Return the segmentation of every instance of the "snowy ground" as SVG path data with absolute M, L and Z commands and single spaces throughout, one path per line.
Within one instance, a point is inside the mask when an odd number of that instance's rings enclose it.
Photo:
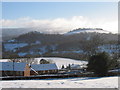
M 22 80 L 6 81 L 1 81 L 1 85 L 2 84 L 0 88 L 118 88 L 118 78 L 117 76 L 115 77 L 111 77 L 95 78 L 72 78 L 66 79 L 68 78 L 64 79 L 54 79 L 38 80 Z

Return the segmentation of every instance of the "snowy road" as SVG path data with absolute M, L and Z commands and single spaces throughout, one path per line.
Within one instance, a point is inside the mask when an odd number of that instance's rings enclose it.
M 0 86 L 1 86 L 0 88 L 118 88 L 118 78 L 117 76 L 115 77 L 111 77 L 95 78 L 77 78 L 61 79 L 55 79 L 51 80 L 53 79 L 39 80 L 22 80 L 6 81 L 1 81 L 2 86 L 1 84 Z

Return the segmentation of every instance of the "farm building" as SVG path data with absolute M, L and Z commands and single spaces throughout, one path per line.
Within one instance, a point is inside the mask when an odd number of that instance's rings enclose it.
M 19 62 L 21 63 L 13 62 L 15 63 L 11 62 L 0 62 L 0 66 L 3 66 L 1 67 L 0 68 L 0 73 L 2 73 L 2 76 L 26 76 L 35 75 L 46 74 L 57 73 L 58 72 L 58 68 L 57 68 L 56 64 L 34 64 L 28 65 L 27 63 L 23 63 Z

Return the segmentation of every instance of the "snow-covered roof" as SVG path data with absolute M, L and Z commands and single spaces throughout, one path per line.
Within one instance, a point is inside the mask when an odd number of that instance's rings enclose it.
M 20 63 L 14 62 L 14 65 L 13 62 L 0 62 L 0 67 L 1 65 L 0 70 L 1 71 L 13 71 L 13 65 L 14 67 L 14 71 L 24 71 L 26 64 L 27 63 Z
M 31 68 L 37 71 L 48 70 L 54 70 L 58 69 L 56 65 L 57 64 L 33 64 L 32 63 Z
M 58 69 L 56 65 L 57 64 L 31 64 L 31 68 L 35 70 L 35 71 L 48 70 L 54 70 Z M 1 65 L 0 70 L 1 71 L 13 71 L 13 62 L 0 62 L 0 67 Z M 23 63 L 19 62 L 21 63 L 14 62 L 14 71 L 24 71 L 25 69 L 26 63 Z

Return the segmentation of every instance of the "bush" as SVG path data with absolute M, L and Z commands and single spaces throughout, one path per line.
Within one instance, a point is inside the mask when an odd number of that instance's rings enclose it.
M 45 59 L 41 59 L 40 62 L 40 64 L 50 64 L 54 62 L 46 60 Z
M 88 62 L 88 69 L 89 71 L 93 71 L 97 76 L 105 76 L 107 74 L 109 67 L 110 58 L 108 54 L 104 52 L 102 53 L 100 53 L 96 55 L 91 56 Z

